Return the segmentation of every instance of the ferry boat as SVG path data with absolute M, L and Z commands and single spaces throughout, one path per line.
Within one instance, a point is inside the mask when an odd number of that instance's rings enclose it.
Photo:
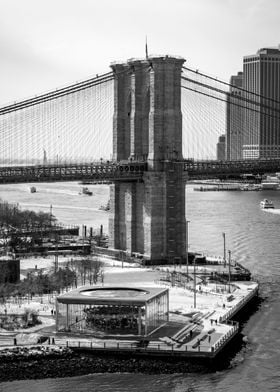
M 274 206 L 272 202 L 273 201 L 267 200 L 269 199 L 265 199 L 260 202 L 260 206 L 263 210 L 264 209 L 274 208 Z
M 93 192 L 88 189 L 87 187 L 83 187 L 81 191 L 80 190 L 79 194 L 84 195 L 92 196 Z

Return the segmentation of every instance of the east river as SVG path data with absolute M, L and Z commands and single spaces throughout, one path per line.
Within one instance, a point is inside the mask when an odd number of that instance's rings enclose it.
M 195 192 L 189 184 L 187 190 L 187 218 L 189 222 L 189 249 L 206 252 L 213 255 L 223 255 L 223 239 L 222 232 L 226 233 L 226 248 L 231 251 L 232 257 L 250 269 L 253 275 L 261 284 L 261 304 L 257 311 L 242 325 L 242 333 L 248 337 L 248 342 L 233 358 L 229 367 L 221 371 L 210 373 L 202 373 L 162 375 L 120 374 L 95 374 L 79 377 L 23 381 L 0 383 L 0 392 L 67 392 L 71 391 L 80 392 L 86 391 L 127 392 L 139 391 L 144 392 L 194 392 L 217 391 L 221 392 L 280 391 L 280 191 L 240 192 Z M 51 204 L 53 213 L 59 221 L 68 224 L 84 224 L 90 227 L 98 228 L 102 223 L 106 232 L 108 225 L 108 213 L 97 209 L 108 202 L 108 187 L 104 185 L 88 186 L 93 192 L 93 196 L 79 195 L 80 186 L 76 183 L 58 183 L 54 184 L 36 184 L 37 193 L 30 194 L 28 184 L 0 185 L 0 199 L 18 203 L 23 208 L 49 212 Z M 264 211 L 259 208 L 259 201 L 265 198 L 271 199 L 275 206 L 275 211 Z

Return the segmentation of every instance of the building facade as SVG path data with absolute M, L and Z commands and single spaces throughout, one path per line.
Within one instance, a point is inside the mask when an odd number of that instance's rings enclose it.
M 227 96 L 226 123 L 226 160 L 252 159 L 267 158 L 280 158 L 280 118 L 279 114 L 280 106 L 280 47 L 278 48 L 262 48 L 254 55 L 245 56 L 243 60 L 243 71 L 231 77 L 230 82 L 230 90 Z
M 238 71 L 238 74 L 231 77 L 230 82 L 230 90 L 227 99 L 226 122 L 226 160 L 238 160 L 242 159 L 243 135 L 244 109 L 243 106 L 243 102 L 240 98 L 242 97 L 243 93 L 242 86 L 243 88 L 243 73 Z
M 217 147 L 216 155 L 217 159 L 217 160 L 221 160 L 224 161 L 225 159 L 226 144 L 225 143 L 225 135 L 221 135 L 218 140 Z
M 246 100 L 244 103 L 243 140 L 243 152 L 242 157 L 245 159 L 271 158 L 280 157 L 280 120 L 279 111 L 280 107 L 279 103 L 280 99 L 280 52 L 279 48 L 261 48 L 255 55 L 245 56 L 243 63 L 243 87 L 246 91 L 245 96 Z

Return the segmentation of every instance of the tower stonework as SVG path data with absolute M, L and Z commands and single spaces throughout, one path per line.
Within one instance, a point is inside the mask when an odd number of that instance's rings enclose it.
M 111 209 L 109 221 L 109 244 L 111 248 L 140 253 L 153 264 L 176 257 L 185 257 L 186 253 L 185 185 L 183 178 L 182 147 L 181 79 L 181 69 L 185 59 L 165 56 L 163 57 L 150 57 L 144 60 L 131 60 L 123 64 L 115 64 L 111 66 L 115 74 L 114 97 L 113 144 L 113 159 L 117 161 L 126 160 L 145 160 L 148 165 L 148 171 L 144 173 L 143 182 L 116 182 L 110 186 L 110 195 Z

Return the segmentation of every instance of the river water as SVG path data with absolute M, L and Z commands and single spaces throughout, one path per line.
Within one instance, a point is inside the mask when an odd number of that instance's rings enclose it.
M 229 367 L 221 371 L 199 374 L 201 373 L 163 375 L 115 374 L 95 374 L 79 377 L 38 380 L 19 381 L 7 383 L 0 383 L 0 392 L 67 392 L 71 391 L 80 392 L 90 391 L 123 392 L 139 391 L 144 392 L 194 392 L 215 391 L 219 392 L 280 391 L 280 229 L 280 191 L 242 192 L 195 192 L 189 184 L 187 190 L 187 218 L 189 222 L 189 249 L 207 252 L 213 255 L 223 255 L 223 237 L 221 233 L 226 232 L 226 248 L 232 252 L 232 258 L 239 260 L 242 264 L 250 269 L 255 278 L 260 281 L 262 302 L 259 308 L 242 326 L 242 333 L 248 337 L 248 342 L 233 358 Z M 27 184 L 21 184 L 0 186 L 0 199 L 17 203 L 24 208 L 47 211 L 52 207 L 53 214 L 62 222 L 68 224 L 83 224 L 96 228 L 103 224 L 105 232 L 108 226 L 108 213 L 99 210 L 100 205 L 107 203 L 109 193 L 106 185 L 88 186 L 93 192 L 93 196 L 79 195 L 80 186 L 76 183 L 59 183 L 55 184 L 35 184 L 38 192 L 31 194 Z M 275 206 L 275 211 L 264 211 L 259 208 L 259 202 L 264 198 L 272 199 Z

